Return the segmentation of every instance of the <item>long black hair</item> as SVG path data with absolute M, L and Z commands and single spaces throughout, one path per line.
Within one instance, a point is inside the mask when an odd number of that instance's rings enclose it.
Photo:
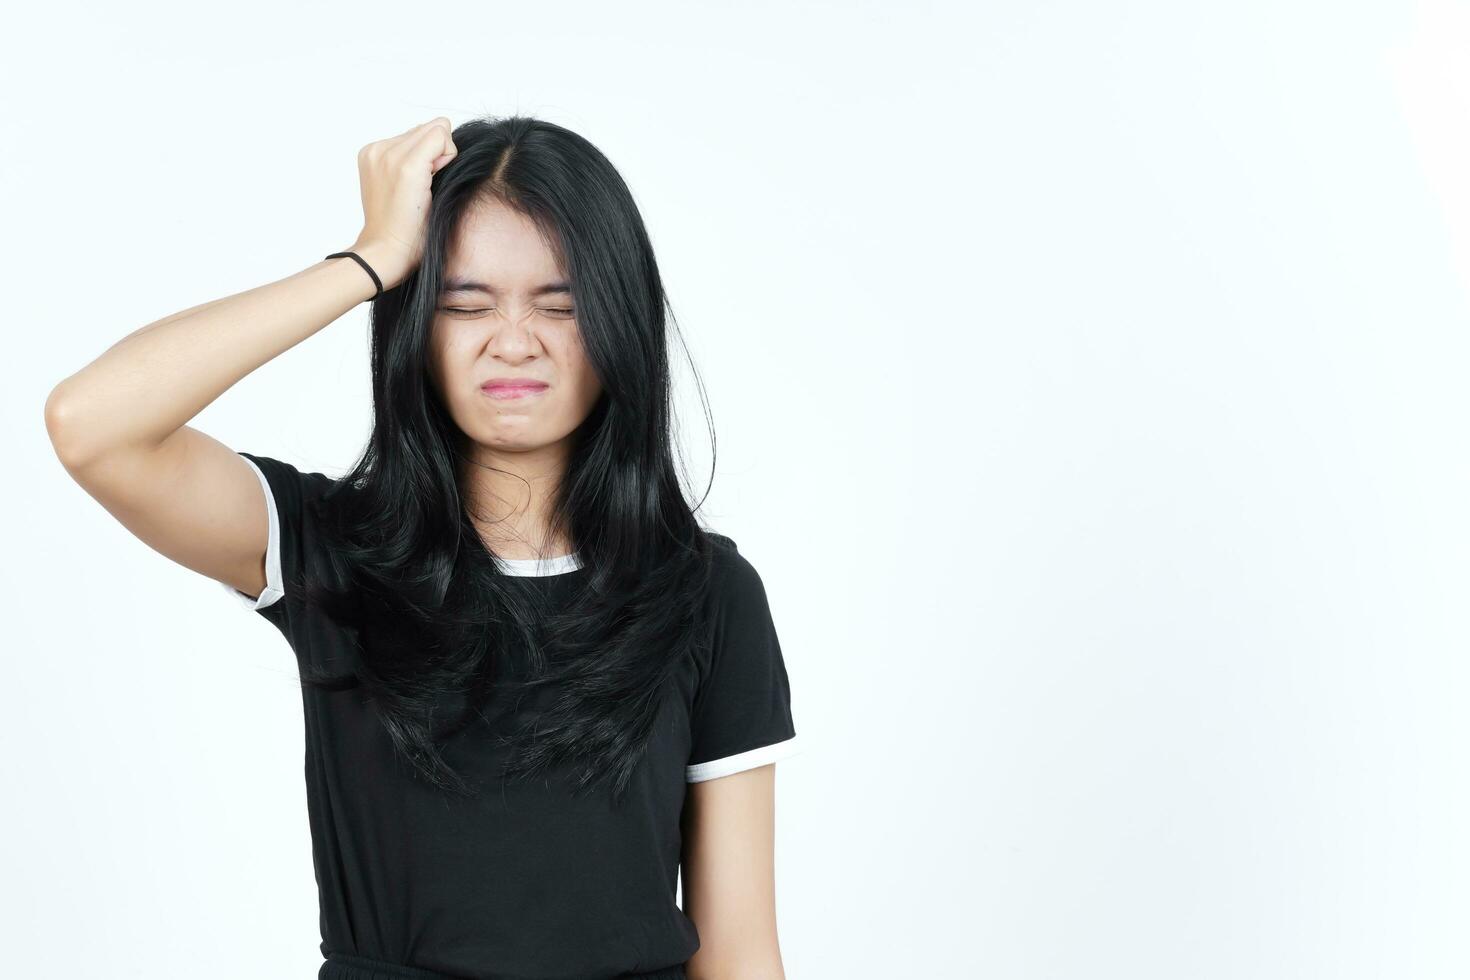
M 368 691 L 396 748 L 433 785 L 474 796 L 474 789 L 443 757 L 444 742 L 480 719 L 490 697 L 514 687 L 517 699 L 542 690 L 540 705 L 509 740 L 515 744 L 501 775 L 527 777 L 570 764 L 579 790 L 610 782 L 617 801 L 642 755 L 677 665 L 707 638 L 705 619 L 712 564 L 729 540 L 700 527 L 675 467 L 666 320 L 672 317 L 647 232 L 629 189 L 609 160 L 589 140 L 552 122 L 516 115 L 467 121 L 452 132 L 458 155 L 433 176 L 423 259 L 413 273 L 374 302 L 371 315 L 372 433 L 358 462 L 313 503 L 319 536 L 335 574 L 302 584 L 305 600 L 355 632 L 358 652 L 349 675 L 305 665 L 302 682 L 334 690 L 360 686 Z M 429 340 L 450 241 L 467 209 L 489 197 L 533 220 L 569 278 L 584 353 L 602 385 L 602 394 L 572 439 L 569 464 L 550 504 L 552 536 L 569 539 L 587 570 L 569 601 L 550 607 L 501 568 L 470 520 L 459 480 L 466 439 L 431 381 Z M 513 679 L 501 668 L 511 643 L 528 651 L 532 671 Z

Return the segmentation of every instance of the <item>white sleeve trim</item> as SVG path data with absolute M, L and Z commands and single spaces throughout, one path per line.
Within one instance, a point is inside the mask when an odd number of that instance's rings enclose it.
M 281 565 L 279 519 L 276 503 L 267 478 L 258 466 L 247 457 L 240 455 L 255 473 L 264 491 L 268 515 L 268 541 L 265 559 L 266 586 L 258 597 L 252 597 L 227 583 L 218 583 L 251 610 L 257 610 L 270 606 L 284 596 Z
M 803 751 L 794 734 L 791 738 L 722 758 L 686 766 L 685 781 L 689 783 L 702 781 L 732 774 L 772 763 Z

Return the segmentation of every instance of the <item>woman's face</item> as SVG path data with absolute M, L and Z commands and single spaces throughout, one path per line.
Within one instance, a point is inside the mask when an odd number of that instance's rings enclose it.
M 590 413 L 602 390 L 581 343 L 569 281 L 532 221 L 496 200 L 474 205 L 464 217 L 450 246 L 430 337 L 430 374 L 452 418 L 472 442 L 492 451 L 510 453 L 539 450 L 565 440 Z

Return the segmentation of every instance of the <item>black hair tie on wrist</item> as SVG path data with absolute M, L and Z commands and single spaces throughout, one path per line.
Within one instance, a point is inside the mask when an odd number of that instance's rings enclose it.
M 375 300 L 381 297 L 384 291 L 380 278 L 367 262 L 359 255 L 351 251 L 343 251 L 326 255 L 326 259 L 341 257 L 351 257 L 367 272 L 375 284 L 377 292 L 371 299 Z

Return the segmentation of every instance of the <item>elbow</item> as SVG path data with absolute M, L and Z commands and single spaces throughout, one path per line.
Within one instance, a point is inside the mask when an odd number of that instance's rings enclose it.
M 754 965 L 750 967 L 696 967 L 692 965 L 686 966 L 686 980 L 785 980 L 785 974 L 780 963 Z
M 73 472 L 83 466 L 87 458 L 75 413 L 65 393 L 65 381 L 51 390 L 44 404 L 44 422 L 48 436 L 58 459 L 69 472 Z
M 703 949 L 695 954 L 685 966 L 687 980 L 785 980 L 784 968 L 780 953 L 752 952 L 747 955 L 738 954 L 711 956 L 708 951 Z

